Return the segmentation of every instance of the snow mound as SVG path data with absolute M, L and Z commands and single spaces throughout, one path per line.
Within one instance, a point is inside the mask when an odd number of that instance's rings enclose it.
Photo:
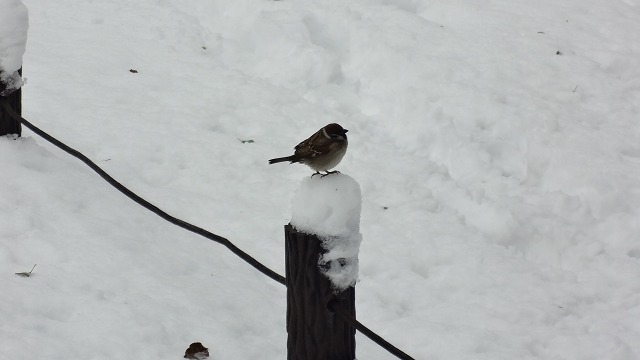
M 358 258 L 359 248 L 362 238 L 360 233 L 361 193 L 359 184 L 351 177 L 341 174 L 336 174 L 323 177 L 318 176 L 304 178 L 292 201 L 292 215 L 291 224 L 298 231 L 315 235 L 322 240 L 322 245 L 326 252 L 319 258 L 319 265 L 325 275 L 329 278 L 336 289 L 340 291 L 354 285 L 358 278 Z

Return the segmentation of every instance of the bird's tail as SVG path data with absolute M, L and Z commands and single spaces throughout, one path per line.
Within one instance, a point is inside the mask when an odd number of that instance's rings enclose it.
M 287 157 L 277 158 L 271 159 L 269 160 L 269 164 L 272 164 L 282 162 L 292 162 L 294 161 L 294 157 L 293 156 L 289 156 Z

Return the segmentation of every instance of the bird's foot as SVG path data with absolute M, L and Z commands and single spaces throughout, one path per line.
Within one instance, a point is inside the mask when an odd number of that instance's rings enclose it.
M 329 175 L 334 174 L 340 174 L 340 172 L 336 170 L 334 171 L 326 171 L 326 174 L 321 174 L 321 178 L 322 178 Z
M 324 175 L 317 171 L 317 172 L 312 174 L 311 177 L 315 176 L 316 175 L 321 175 L 322 178 Z

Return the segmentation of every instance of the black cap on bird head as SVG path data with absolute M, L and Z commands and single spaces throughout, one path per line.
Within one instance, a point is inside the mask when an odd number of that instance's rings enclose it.
M 333 123 L 326 125 L 324 129 L 328 136 L 336 135 L 345 135 L 348 131 L 349 130 L 343 128 L 343 127 L 336 123 Z

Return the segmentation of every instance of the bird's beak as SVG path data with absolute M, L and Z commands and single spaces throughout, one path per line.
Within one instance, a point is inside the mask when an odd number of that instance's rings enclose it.
M 349 131 L 347 129 L 343 129 L 345 134 Z

